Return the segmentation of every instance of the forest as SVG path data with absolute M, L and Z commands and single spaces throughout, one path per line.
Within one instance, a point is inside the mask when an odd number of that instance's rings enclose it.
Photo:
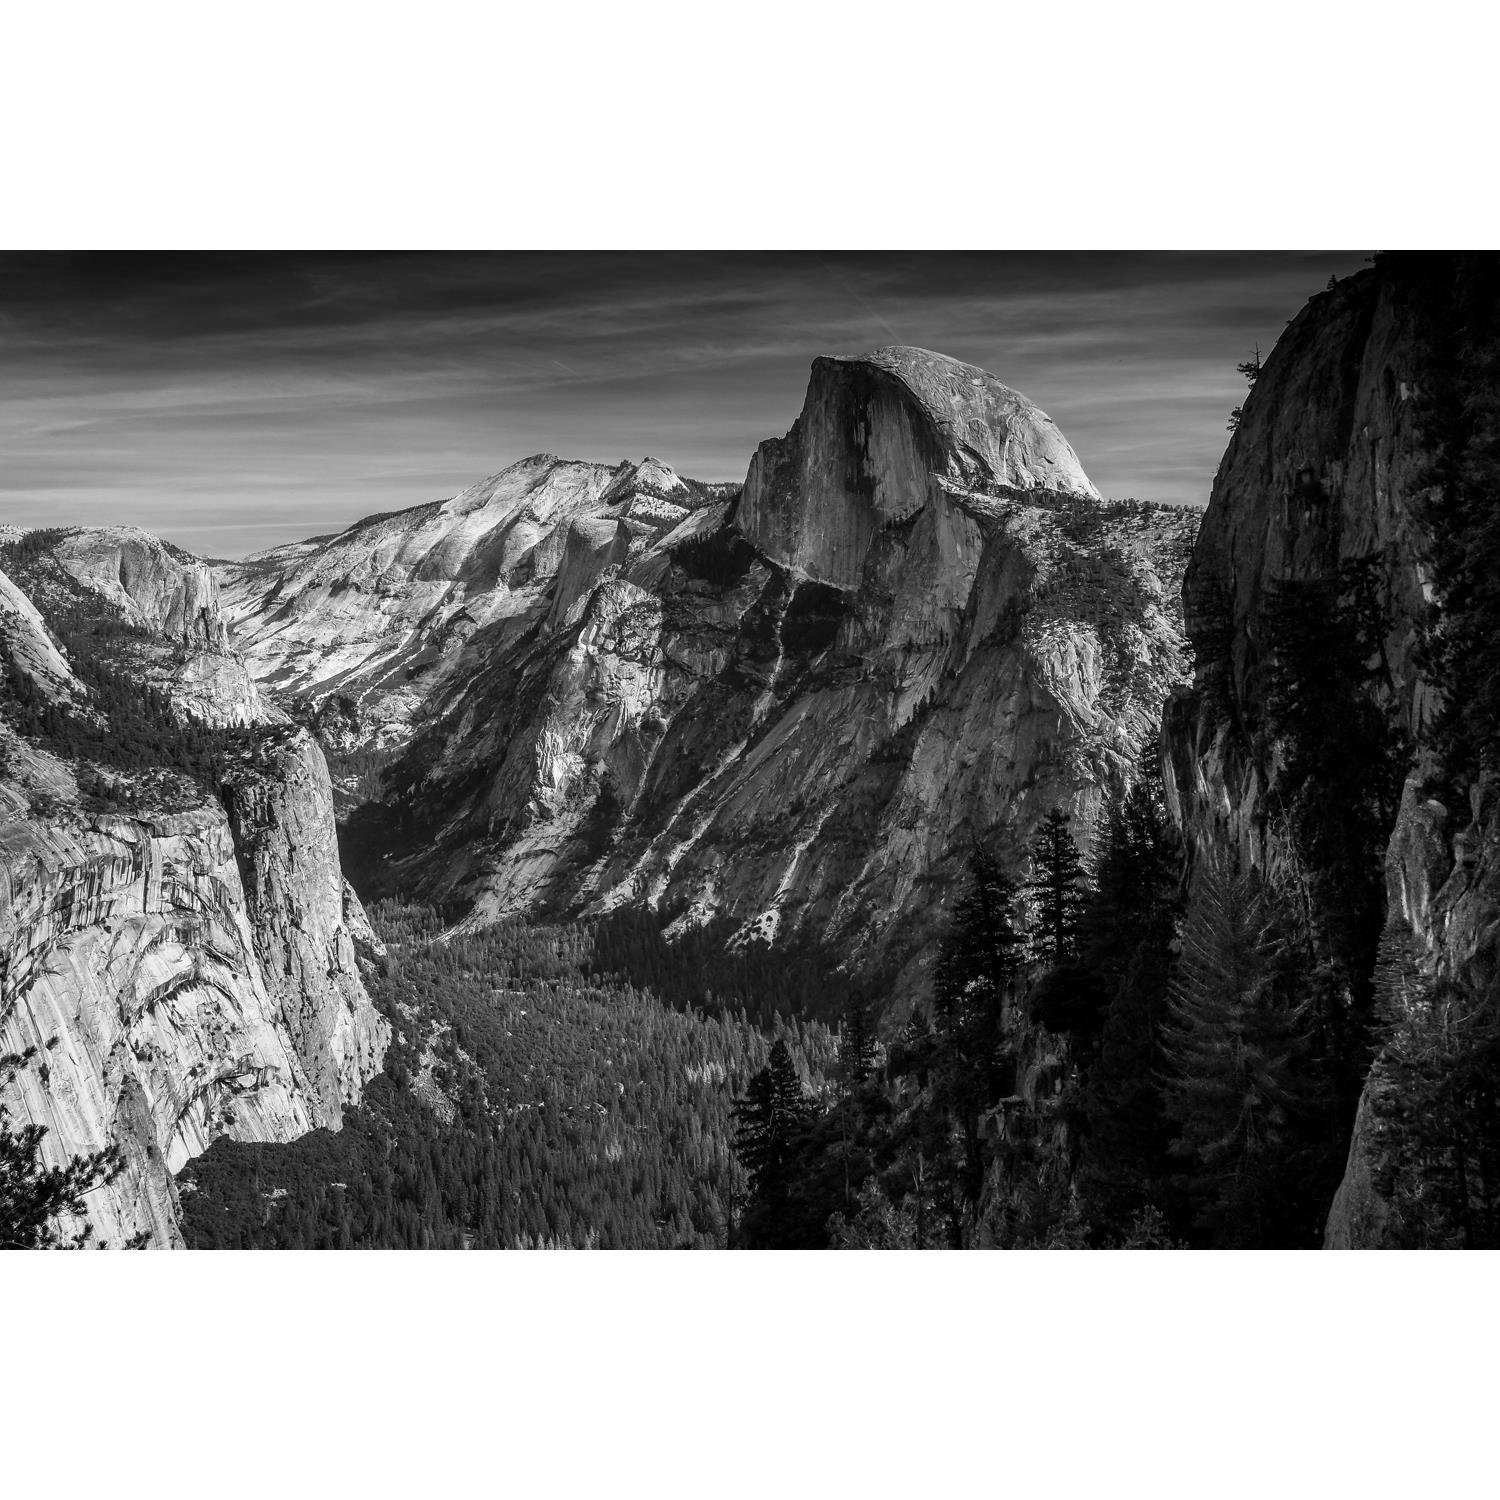
M 389 954 L 368 988 L 394 1030 L 384 1069 L 337 1133 L 321 1130 L 282 1146 L 219 1141 L 179 1175 L 185 1238 L 196 1247 L 365 1248 L 723 1248 L 735 1240 L 746 1197 L 745 1174 L 732 1148 L 732 1102 L 771 1055 L 770 1033 L 809 1098 L 824 1096 L 837 1047 L 827 1026 L 769 1009 L 764 1031 L 733 1001 L 759 970 L 749 964 L 737 981 L 730 961 L 720 964 L 722 992 L 707 992 L 687 953 L 670 974 L 657 968 L 658 991 L 639 988 L 582 925 L 552 928 L 510 923 L 442 942 L 442 921 L 428 908 L 380 901 L 369 912 Z
M 1184 852 L 1167 816 L 1155 756 L 1146 756 L 1131 791 L 1110 804 L 1094 873 L 1086 872 L 1065 814 L 1050 816 L 1031 850 L 1031 881 L 1012 883 L 993 854 L 978 849 L 938 965 L 932 1012 L 882 1037 L 882 994 L 838 985 L 834 1023 L 806 1019 L 808 974 L 765 949 L 728 950 L 712 941 L 668 945 L 649 914 L 614 923 L 537 926 L 514 921 L 446 940 L 440 913 L 388 900 L 369 914 L 389 953 L 370 990 L 396 1031 L 384 1071 L 338 1134 L 320 1131 L 284 1146 L 219 1142 L 181 1173 L 185 1233 L 191 1245 L 320 1247 L 1080 1248 L 1315 1245 L 1348 1143 L 1328 1081 L 1337 1061 L 1331 1030 L 1305 997 L 1316 962 L 1292 914 L 1248 877 L 1205 867 L 1185 882 Z

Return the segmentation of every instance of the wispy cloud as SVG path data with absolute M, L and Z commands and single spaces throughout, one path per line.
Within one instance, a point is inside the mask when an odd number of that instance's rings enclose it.
M 651 452 L 702 478 L 740 478 L 758 440 L 785 431 L 798 411 L 811 359 L 897 341 L 919 344 L 980 364 L 1036 400 L 1059 422 L 1104 492 L 1202 503 L 1225 442 L 1224 417 L 1245 389 L 1233 366 L 1258 341 L 1265 352 L 1312 291 L 1361 265 L 1362 252 L 1283 255 L 580 254 L 361 256 L 0 256 L 0 521 L 137 522 L 191 547 L 227 555 L 343 525 L 364 514 L 441 497 L 533 451 L 610 461 Z

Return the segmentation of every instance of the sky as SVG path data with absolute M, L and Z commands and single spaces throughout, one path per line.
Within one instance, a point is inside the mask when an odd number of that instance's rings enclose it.
M 22 526 L 136 524 L 207 557 L 239 557 L 293 538 L 339 530 L 363 516 L 444 498 L 524 457 L 540 452 L 610 463 L 651 455 L 700 480 L 741 480 L 758 441 L 786 432 L 800 409 L 812 359 L 899 343 L 927 347 L 983 367 L 1039 404 L 1060 426 L 1104 495 L 1202 505 L 1228 437 L 1224 421 L 1246 389 L 1234 366 L 1259 344 L 1263 357 L 1311 294 L 1365 264 L 1366 252 L 693 253 L 653 252 L 407 254 L 0 254 L 0 521 Z

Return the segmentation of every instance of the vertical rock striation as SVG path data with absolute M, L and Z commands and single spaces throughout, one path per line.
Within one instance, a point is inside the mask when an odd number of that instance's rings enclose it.
M 47 1126 L 43 1153 L 50 1164 L 114 1143 L 122 1149 L 127 1168 L 118 1182 L 91 1195 L 88 1217 L 101 1239 L 116 1246 L 143 1232 L 158 1247 L 179 1244 L 172 1174 L 222 1133 L 243 1140 L 287 1140 L 329 1120 L 312 1104 L 302 1064 L 265 983 L 255 951 L 232 838 L 223 812 L 206 809 L 146 820 L 100 817 L 7 819 L 0 827 L 0 1048 L 10 1053 L 37 1047 L 37 1059 L 20 1071 L 6 1098 L 14 1119 Z
M 278 737 L 255 765 L 230 779 L 224 797 L 244 885 L 246 908 L 262 973 L 306 1077 L 320 1123 L 338 1127 L 344 1104 L 357 1102 L 365 1082 L 380 1069 L 390 1027 L 375 1011 L 360 977 L 356 939 L 373 953 L 377 945 L 356 895 L 343 878 L 339 860 L 332 794 L 324 754 L 306 730 Z
M 1264 365 L 1219 469 L 1184 584 L 1187 629 L 1200 653 L 1224 659 L 1224 685 L 1216 692 L 1204 678 L 1169 703 L 1163 725 L 1176 813 L 1196 847 L 1228 847 L 1275 875 L 1287 858 L 1273 819 L 1280 767 L 1264 736 L 1269 606 L 1277 583 L 1331 579 L 1351 559 L 1370 559 L 1389 622 L 1380 650 L 1390 676 L 1386 695 L 1414 740 L 1422 742 L 1439 698 L 1424 674 L 1419 647 L 1433 594 L 1426 501 L 1434 455 L 1418 410 L 1431 330 L 1412 278 L 1397 259 L 1375 266 L 1314 297 L 1284 333 Z M 1493 976 L 1500 933 L 1500 831 L 1493 806 L 1477 794 L 1467 817 L 1455 817 L 1423 790 L 1432 768 L 1424 761 L 1407 780 L 1386 853 L 1387 918 L 1384 946 L 1410 954 L 1418 972 L 1482 986 Z M 1328 1220 L 1326 1244 L 1341 1247 L 1379 1245 L 1385 1220 L 1368 1157 L 1373 1101 L 1381 1085 L 1378 1070 L 1361 1101 L 1348 1166 Z
M 218 1137 L 283 1142 L 318 1126 L 339 1127 L 343 1109 L 380 1066 L 389 1028 L 375 1013 L 358 973 L 360 951 L 373 958 L 378 946 L 340 872 L 326 764 L 307 732 L 275 725 L 223 635 L 209 570 L 130 535 L 70 533 L 63 538 L 65 570 L 137 624 L 165 634 L 123 638 L 146 680 L 161 680 L 180 709 L 179 673 L 206 654 L 216 656 L 249 690 L 203 717 L 222 724 L 260 719 L 259 746 L 228 768 L 225 806 L 174 778 L 147 773 L 139 783 L 155 810 L 130 816 L 102 811 L 80 792 L 74 766 L 0 722 L 0 1053 L 35 1052 L 5 1092 L 13 1119 L 47 1127 L 42 1153 L 52 1165 L 114 1143 L 126 1169 L 88 1200 L 88 1219 L 103 1242 L 180 1245 L 174 1172 Z M 87 694 L 29 597 L 0 574 L 0 699 L 24 676 L 31 689 L 88 714 Z
M 747 472 L 738 519 L 739 528 L 767 557 L 799 573 L 846 589 L 858 586 L 869 549 L 881 528 L 913 517 L 945 484 L 961 488 L 1040 490 L 1098 500 L 1098 494 L 1060 430 L 1037 407 L 983 370 L 925 350 L 893 346 L 856 358 L 816 359 L 803 411 L 787 436 L 762 442 Z

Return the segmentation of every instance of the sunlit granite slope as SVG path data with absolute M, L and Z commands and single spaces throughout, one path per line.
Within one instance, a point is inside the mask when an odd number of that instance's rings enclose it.
M 148 658 L 148 677 L 171 686 L 205 654 L 222 659 L 228 691 L 214 722 L 237 723 L 261 712 L 262 746 L 226 769 L 225 805 L 169 773 L 137 777 L 153 810 L 129 815 L 106 812 L 80 791 L 74 765 L 0 724 L 0 1053 L 35 1052 L 5 1094 L 13 1119 L 47 1126 L 43 1155 L 53 1164 L 112 1143 L 127 1164 L 121 1177 L 89 1198 L 88 1217 L 101 1240 L 117 1245 L 139 1236 L 157 1247 L 179 1244 L 172 1173 L 220 1134 L 244 1140 L 286 1140 L 318 1125 L 339 1126 L 342 1109 L 380 1065 L 388 1029 L 363 991 L 355 946 L 368 927 L 339 870 L 326 765 L 312 737 L 262 708 L 216 617 L 212 578 L 196 560 L 184 563 L 140 533 L 71 533 L 58 550 L 58 563 L 155 636 L 128 644 Z M 86 690 L 26 595 L 0 573 L 0 687 L 22 676 L 49 698 L 91 712 Z M 197 706 L 191 691 L 171 692 L 173 704 Z

